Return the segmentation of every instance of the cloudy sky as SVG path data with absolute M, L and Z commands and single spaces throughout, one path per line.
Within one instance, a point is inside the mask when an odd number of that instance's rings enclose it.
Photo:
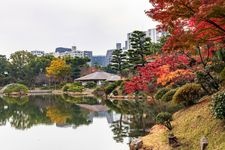
M 144 11 L 151 7 L 148 0 L 0 0 L 0 54 L 5 54 L 7 55 L 18 50 L 43 50 L 47 52 L 51 52 L 54 51 L 56 47 L 70 47 L 75 44 L 80 50 L 92 50 L 96 56 L 100 54 L 104 55 L 107 49 L 115 48 L 115 43 L 120 42 L 124 42 L 126 38 L 126 34 L 134 30 L 146 30 L 155 27 L 155 24 L 145 15 Z

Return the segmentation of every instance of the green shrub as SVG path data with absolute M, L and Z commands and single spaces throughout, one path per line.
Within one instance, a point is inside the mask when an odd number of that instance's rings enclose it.
M 67 83 L 69 84 L 64 85 L 62 89 L 64 92 L 68 91 L 69 87 L 73 84 Z
M 82 92 L 84 88 L 80 83 L 69 83 L 65 85 L 62 90 L 65 92 Z
M 160 100 L 164 95 L 165 94 L 171 89 L 166 88 L 162 88 L 160 89 L 159 89 L 155 95 L 155 99 L 158 100 Z
M 216 118 L 221 119 L 225 119 L 225 92 L 221 92 L 219 93 L 218 93 L 212 96 L 212 108 L 213 114 Z
M 163 95 L 161 99 L 162 101 L 167 102 L 171 101 L 173 97 L 174 94 L 176 93 L 177 89 L 172 89 L 170 90 Z
M 93 92 L 96 96 L 105 95 L 105 94 L 108 95 L 113 92 L 116 88 L 122 84 L 122 81 L 115 81 L 117 82 L 109 83 L 111 82 L 106 82 L 101 86 L 96 88 L 94 92 Z
M 172 126 L 170 122 L 171 120 L 172 122 L 172 114 L 167 112 L 163 112 L 159 113 L 156 117 L 156 122 L 160 124 L 164 125 L 170 130 L 172 130 Z
M 180 104 L 180 103 L 186 106 L 189 106 L 197 102 L 200 98 L 202 96 L 201 85 L 193 83 L 189 83 L 187 84 L 186 84 L 179 88 L 176 92 L 173 97 L 173 102 Z
M 107 95 L 113 92 L 113 90 L 114 90 L 119 86 L 121 85 L 122 81 L 118 81 L 114 82 L 110 84 L 107 86 L 106 85 L 105 92 Z
M 17 84 L 12 84 L 7 87 L 3 92 L 5 94 L 10 94 L 14 92 L 18 92 L 22 94 L 27 94 L 29 90 L 28 87 L 22 84 L 19 84 L 15 83 Z
M 94 82 L 87 82 L 87 85 L 86 83 L 85 88 L 87 88 L 91 89 L 96 87 L 98 85 Z
M 106 94 L 110 94 L 117 86 L 117 84 L 116 83 L 112 83 L 110 84 L 105 88 L 105 92 Z
M 80 82 L 76 82 L 72 83 L 74 86 L 82 86 L 82 83 Z
M 78 86 L 74 85 L 76 86 L 72 85 L 74 86 L 70 86 L 68 90 L 70 92 L 82 92 L 84 88 L 83 86 Z

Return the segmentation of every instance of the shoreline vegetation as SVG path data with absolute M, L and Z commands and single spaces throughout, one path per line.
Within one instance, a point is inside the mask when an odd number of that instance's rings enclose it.
M 2 95 L 13 96 L 23 96 L 28 94 L 29 90 L 30 89 L 26 86 L 22 84 L 14 83 L 10 84 L 9 84 L 4 87 L 0 90 L 0 93 L 4 94 Z
M 93 89 L 83 88 L 82 86 L 82 90 L 76 90 L 76 89 L 73 91 L 68 90 L 64 90 L 64 87 L 68 85 L 67 83 L 62 89 L 45 89 L 39 88 L 31 89 L 31 90 L 26 86 L 22 84 L 14 83 L 13 84 L 9 84 L 4 87 L 0 88 L 0 95 L 12 96 L 16 96 L 35 95 L 44 95 L 49 94 L 60 95 L 65 94 L 73 96 L 95 96 L 91 93 L 93 93 Z M 74 85 L 72 84 L 70 83 L 70 85 Z
M 0 93 L 0 95 L 16 96 L 23 96 L 28 95 L 26 96 L 33 95 L 44 95 L 48 94 L 59 95 L 66 94 L 72 96 L 94 96 L 91 91 L 79 92 L 63 92 L 63 90 L 43 90 L 38 89 L 34 90 L 28 90 L 28 92 L 26 93 L 17 92 L 13 92 L 8 94 L 4 93 Z
M 65 92 L 62 90 L 54 90 L 56 89 L 48 90 L 35 89 L 33 90 L 28 90 L 28 92 L 27 93 L 13 92 L 10 94 L 8 94 L 0 93 L 0 95 L 18 96 L 23 96 L 28 95 L 26 96 L 35 95 L 45 95 L 49 94 L 58 95 L 66 94 L 70 96 L 76 96 L 74 97 L 78 96 L 76 97 L 83 96 L 97 96 L 93 94 L 94 90 L 86 89 L 85 91 L 81 92 Z M 124 100 L 141 99 L 147 99 L 147 101 L 152 101 L 152 97 L 150 96 L 145 97 L 141 96 L 129 95 L 121 95 L 113 96 L 115 95 L 110 95 L 108 96 L 107 97 L 107 98 L 117 100 Z

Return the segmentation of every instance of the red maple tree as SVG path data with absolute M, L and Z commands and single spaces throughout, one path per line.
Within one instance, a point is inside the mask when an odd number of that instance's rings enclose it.
M 220 49 L 225 46 L 225 0 L 149 0 L 153 7 L 153 8 L 146 12 L 147 15 L 160 23 L 157 29 L 168 32 L 170 36 L 163 48 L 165 50 L 173 51 L 174 50 L 193 51 L 197 49 L 204 55 L 205 51 L 207 56 L 209 56 L 215 51 Z
M 174 54 L 163 54 L 157 58 L 154 57 L 155 60 L 146 64 L 144 67 L 139 67 L 138 70 L 138 74 L 135 76 L 130 80 L 125 83 L 125 89 L 126 93 L 134 93 L 140 91 L 149 91 L 147 92 L 153 91 L 157 86 L 169 84 L 172 82 L 176 82 L 180 79 L 182 79 L 181 76 L 185 76 L 189 78 L 193 79 L 193 74 L 189 75 L 190 69 L 189 71 L 184 73 L 179 72 L 183 72 L 189 68 L 190 64 L 190 58 L 189 58 L 185 55 L 181 54 L 177 54 L 173 53 Z M 165 84 L 161 82 L 163 80 L 163 76 L 165 76 L 175 71 L 178 71 L 175 73 L 179 73 L 173 78 L 170 79 L 172 80 L 167 79 Z

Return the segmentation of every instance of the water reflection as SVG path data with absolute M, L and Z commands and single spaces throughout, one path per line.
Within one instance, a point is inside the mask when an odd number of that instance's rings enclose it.
M 89 118 L 89 111 L 82 109 L 73 102 L 65 102 L 62 96 L 50 95 L 46 95 L 45 96 L 41 96 L 19 97 L 2 97 L 0 101 L 0 125 L 4 125 L 8 122 L 14 127 L 17 129 L 26 129 L 30 128 L 35 125 L 42 124 L 48 125 L 55 124 L 60 127 L 69 126 L 76 128 L 77 126 L 90 124 L 91 122 Z
M 35 95 L 37 96 L 21 97 L 0 97 L 0 125 L 2 126 L 8 123 L 14 128 L 21 130 L 29 129 L 34 126 L 41 125 L 46 125 L 48 126 L 53 125 L 60 128 L 65 127 L 69 127 L 73 129 L 76 129 L 81 126 L 90 126 L 94 122 L 94 118 L 105 118 L 109 126 L 109 130 L 113 133 L 113 138 L 116 142 L 125 143 L 123 142 L 129 143 L 132 137 L 137 137 L 146 134 L 146 130 L 154 124 L 154 119 L 155 115 L 159 112 L 159 109 L 155 106 L 150 105 L 141 100 L 135 101 L 126 101 L 110 100 L 102 101 L 93 97 L 72 97 L 65 95 Z
M 114 139 L 118 142 L 123 142 L 124 138 L 128 137 L 132 138 L 133 137 L 143 136 L 143 135 L 147 134 L 149 128 L 155 124 L 155 116 L 160 112 L 162 108 L 158 105 L 155 105 L 149 104 L 144 100 L 128 100 L 130 101 L 122 100 L 106 100 L 106 105 L 113 110 L 120 114 L 119 118 L 111 124 L 111 128 L 114 134 Z

